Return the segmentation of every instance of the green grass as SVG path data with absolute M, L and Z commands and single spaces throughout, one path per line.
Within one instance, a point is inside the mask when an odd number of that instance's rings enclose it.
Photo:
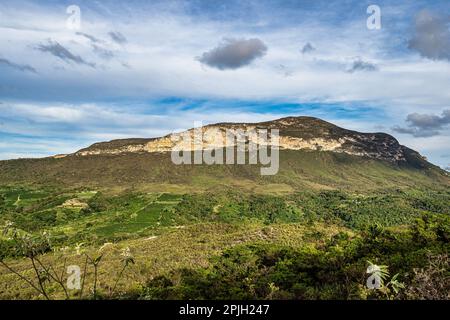
M 109 236 L 114 236 L 122 234 L 127 234 L 140 232 L 152 227 L 154 228 L 158 227 L 169 226 L 173 224 L 174 220 L 170 212 L 165 210 L 172 208 L 172 205 L 165 203 L 154 202 L 156 203 L 151 203 L 145 206 L 133 214 L 128 221 L 121 223 L 115 223 L 95 229 L 94 232 L 100 236 L 108 237 Z
M 20 237 L 37 241 L 48 236 L 49 240 L 39 258 L 46 264 L 51 264 L 65 275 L 64 265 L 83 265 L 85 257 L 76 253 L 76 246 L 83 242 L 83 249 L 92 256 L 103 255 L 99 267 L 99 295 L 105 299 L 123 265 L 122 250 L 128 247 L 137 262 L 127 269 L 114 298 L 259 299 L 311 299 L 422 298 L 427 297 L 419 289 L 449 293 L 448 266 L 436 268 L 433 261 L 444 260 L 449 251 L 450 231 L 450 179 L 448 174 L 428 163 L 412 150 L 404 149 L 407 163 L 399 164 L 335 152 L 281 150 L 280 155 L 280 170 L 276 176 L 261 176 L 259 165 L 176 165 L 171 162 L 169 153 L 129 153 L 120 155 L 68 156 L 63 158 L 23 159 L 0 162 L 0 258 L 24 275 L 36 280 L 29 260 L 25 258 L 21 243 L 10 229 L 12 223 Z M 387 289 L 383 292 L 368 292 L 365 288 L 367 260 L 388 265 L 405 285 L 405 289 L 397 295 Z M 334 138 L 356 134 L 317 120 L 301 118 L 310 126 L 281 126 L 282 134 L 303 138 L 324 136 Z M 0 268 L 0 299 L 43 299 L 32 288 L 4 268 Z M 146 142 L 140 138 L 96 144 L 92 148 L 105 149 Z M 91 298 L 93 268 L 88 268 L 85 298 Z M 53 297 L 65 297 L 53 281 L 45 284 Z M 368 149 L 385 142 L 385 135 L 377 135 L 380 140 L 364 143 Z M 425 276 L 415 278 L 418 271 Z M 70 293 L 75 298 L 79 291 Z
M 1 194 L 4 200 L 0 217 L 0 224 L 10 220 L 25 232 L 36 233 L 46 230 L 57 235 L 61 244 L 78 242 L 97 243 L 162 233 L 171 227 L 208 222 L 239 223 L 255 221 L 266 224 L 281 223 L 308 223 L 317 221 L 344 226 L 355 229 L 363 229 L 372 224 L 387 226 L 407 225 L 423 213 L 449 214 L 450 192 L 442 190 L 398 189 L 385 190 L 369 194 L 329 190 L 280 193 L 276 194 L 246 193 L 226 187 L 203 192 L 186 194 L 162 193 L 146 193 L 131 190 L 123 191 L 118 194 L 109 194 L 92 190 L 84 190 L 64 191 L 58 190 L 42 192 L 31 188 L 3 188 Z M 76 199 L 85 204 L 87 208 L 61 206 L 68 199 Z M 10 206 L 11 199 L 20 194 L 24 197 L 17 206 Z
M 269 281 L 264 272 L 286 298 L 334 298 L 344 293 L 333 286 L 312 288 L 310 282 L 323 276 L 310 269 L 302 271 L 293 266 L 318 254 L 323 263 L 319 267 L 329 271 L 328 259 L 342 267 L 339 272 L 361 267 L 365 258 L 378 258 L 404 273 L 413 273 L 413 267 L 424 267 L 425 249 L 440 254 L 448 247 L 448 220 L 450 204 L 449 178 L 433 168 L 418 170 L 363 158 L 325 152 L 304 152 L 286 151 L 281 154 L 282 160 L 279 174 L 271 177 L 261 177 L 257 166 L 172 166 L 165 154 L 131 154 L 126 156 L 72 157 L 60 159 L 21 160 L 0 163 L 0 178 L 4 186 L 0 186 L 0 227 L 11 221 L 19 230 L 19 234 L 37 237 L 45 231 L 51 235 L 51 248 L 55 251 L 42 256 L 44 260 L 61 266 L 60 255 L 67 258 L 69 263 L 82 264 L 82 258 L 74 253 L 76 243 L 83 243 L 91 254 L 96 254 L 104 243 L 113 243 L 106 252 L 100 277 L 100 290 L 106 293 L 121 266 L 120 250 L 129 246 L 136 258 L 136 265 L 130 268 L 126 280 L 118 286 L 126 297 L 156 298 L 167 290 L 151 280 L 167 276 L 173 292 L 189 298 L 207 298 L 204 288 L 195 287 L 202 279 L 185 275 L 208 274 L 203 280 L 213 280 L 207 287 L 234 277 L 242 267 L 232 261 L 237 256 L 254 270 L 245 278 L 257 279 L 262 295 L 254 295 L 246 289 L 238 297 L 267 298 Z M 14 276 L 0 269 L 0 298 L 40 298 Z M 30 266 L 17 251 L 10 234 L 0 236 L 0 256 L 30 276 Z M 353 242 L 366 236 L 369 229 L 382 245 L 379 250 L 374 247 L 353 247 Z M 232 266 L 218 275 L 209 268 Z M 303 280 L 290 275 L 297 271 L 308 273 Z M 189 281 L 188 291 L 183 285 L 178 286 L 176 279 Z M 74 199 L 80 206 L 70 207 L 64 203 Z M 197 296 L 188 295 L 191 285 L 197 289 Z M 237 281 L 230 283 L 230 288 L 242 290 Z M 289 286 L 287 280 L 299 283 L 300 288 Z M 353 282 L 358 276 L 359 268 L 352 276 Z M 225 293 L 219 290 L 214 292 L 219 297 Z M 274 265 L 266 264 L 272 257 Z M 240 258 L 239 252 L 247 253 Z
M 182 228 L 173 227 L 156 236 L 142 236 L 136 239 L 128 239 L 115 242 L 103 251 L 104 257 L 100 265 L 100 271 L 99 287 L 102 292 L 108 292 L 108 287 L 112 285 L 121 267 L 121 249 L 129 247 L 137 262 L 126 273 L 123 281 L 119 283 L 119 293 L 129 293 L 139 289 L 143 285 L 153 278 L 163 274 L 167 274 L 179 268 L 195 268 L 209 265 L 209 259 L 213 256 L 221 253 L 224 249 L 247 243 L 262 242 L 286 245 L 299 246 L 305 244 L 315 244 L 320 245 L 333 235 L 345 229 L 321 224 L 307 227 L 297 224 L 274 224 L 269 229 L 266 225 L 259 223 L 229 224 L 217 223 L 202 223 L 189 225 Z M 38 299 L 36 293 L 25 284 L 17 280 L 15 275 L 11 274 L 0 267 L 0 298 L 5 299 Z M 74 243 L 64 253 L 63 258 L 67 258 L 67 265 L 83 265 L 84 257 L 76 255 Z M 32 276 L 31 266 L 27 260 L 19 258 L 13 259 L 9 258 L 6 261 L 27 275 Z M 42 261 L 53 264 L 62 269 L 63 261 L 59 254 L 49 253 L 41 257 Z M 84 246 L 89 254 L 96 255 L 103 242 L 96 244 L 85 243 Z M 93 269 L 89 267 L 87 283 L 92 284 Z M 55 296 L 63 298 L 62 292 L 54 285 Z M 309 238 L 308 233 L 320 233 L 319 239 Z
M 146 154 L 132 153 L 118 156 L 110 155 L 88 156 L 84 157 L 70 156 L 59 159 L 23 159 L 8 161 L 0 161 L 0 182 L 15 186 L 33 185 L 47 188 L 51 186 L 65 189 L 69 186 L 76 188 L 119 190 L 134 188 L 142 191 L 150 189 L 154 192 L 161 192 L 165 189 L 181 193 L 206 190 L 215 187 L 227 186 L 236 187 L 246 191 L 252 191 L 256 188 L 266 193 L 279 192 L 271 188 L 276 185 L 289 192 L 316 189 L 338 189 L 352 191 L 365 191 L 369 192 L 386 188 L 399 188 L 428 187 L 433 189 L 450 187 L 450 179 L 444 172 L 432 166 L 420 169 L 410 166 L 402 166 L 367 158 L 330 152 L 281 150 L 280 155 L 280 169 L 278 175 L 261 177 L 259 165 L 215 165 L 209 166 L 187 165 L 177 166 L 170 161 L 170 153 L 152 153 Z

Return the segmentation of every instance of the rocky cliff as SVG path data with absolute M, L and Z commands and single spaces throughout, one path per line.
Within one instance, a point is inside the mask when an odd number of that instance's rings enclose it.
M 307 117 L 288 117 L 272 121 L 257 123 L 219 123 L 168 135 L 160 138 L 144 139 L 126 139 L 97 143 L 87 148 L 78 151 L 73 155 L 80 156 L 131 153 L 138 153 L 171 152 L 176 145 L 178 150 L 210 149 L 236 145 L 237 141 L 228 139 L 226 134 L 227 130 L 250 132 L 254 130 L 269 129 L 279 129 L 279 148 L 283 150 L 303 150 L 328 151 L 372 158 L 390 162 L 411 164 L 417 167 L 426 166 L 427 160 L 418 153 L 400 144 L 395 138 L 385 133 L 364 133 L 348 130 L 317 118 Z M 271 144 L 270 131 L 267 140 L 257 139 L 256 135 L 247 137 L 248 142 L 259 144 Z M 201 131 L 201 143 L 192 143 Z M 182 137 L 191 137 L 191 143 L 187 142 L 182 143 Z

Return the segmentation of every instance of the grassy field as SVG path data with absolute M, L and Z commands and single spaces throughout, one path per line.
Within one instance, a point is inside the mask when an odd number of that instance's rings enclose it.
M 307 244 L 316 245 L 338 232 L 340 228 L 319 225 L 307 230 L 304 226 L 294 224 L 266 226 L 258 223 L 241 225 L 233 224 L 207 223 L 175 228 L 171 228 L 158 236 L 152 236 L 129 240 L 124 240 L 101 246 L 86 245 L 84 249 L 91 255 L 105 254 L 100 264 L 99 285 L 99 290 L 103 295 L 107 296 L 122 265 L 121 258 L 121 253 L 124 248 L 130 248 L 136 263 L 128 269 L 116 292 L 116 296 L 137 295 L 144 285 L 156 276 L 165 275 L 180 268 L 190 268 L 205 267 L 209 265 L 209 259 L 213 256 L 221 253 L 224 249 L 247 243 L 256 243 L 260 242 L 298 246 Z M 2 299 L 35 299 L 42 298 L 27 284 L 17 280 L 17 276 L 2 270 L 1 275 L 0 295 Z M 53 264 L 59 271 L 63 266 L 63 260 L 67 258 L 66 265 L 76 265 L 83 266 L 85 256 L 76 254 L 75 246 L 71 246 L 61 253 L 57 250 L 43 255 L 42 261 Z M 26 275 L 33 276 L 33 271 L 28 259 L 21 259 L 7 260 L 12 266 Z M 53 283 L 48 290 L 54 294 L 55 298 L 64 298 L 62 290 Z M 305 234 L 316 233 L 319 241 L 305 240 Z M 87 282 L 92 283 L 93 271 L 91 265 L 88 270 Z M 75 291 L 71 293 L 75 298 L 80 291 Z
M 412 188 L 416 186 L 434 188 L 450 186 L 448 175 L 434 166 L 419 169 L 411 166 L 402 166 L 372 159 L 344 154 L 329 152 L 281 150 L 280 155 L 280 172 L 274 176 L 261 176 L 259 165 L 242 165 L 238 166 L 228 165 L 188 165 L 178 166 L 172 163 L 169 154 L 150 153 L 146 154 L 133 153 L 117 156 L 105 155 L 80 157 L 70 156 L 59 159 L 48 158 L 38 159 L 23 159 L 8 161 L 0 161 L 0 179 L 3 185 L 30 186 L 65 188 L 71 186 L 82 188 L 107 189 L 113 192 L 129 189 L 145 189 L 149 192 L 176 192 L 183 193 L 203 191 L 215 187 L 230 186 L 244 189 L 248 192 L 259 191 L 271 192 L 269 187 L 276 187 L 275 191 L 338 189 L 352 191 L 370 191 L 385 188 Z
M 401 188 L 356 192 L 322 189 L 295 190 L 283 184 L 273 184 L 269 190 L 258 184 L 249 192 L 250 184 L 217 187 L 195 192 L 189 189 L 174 188 L 175 192 L 152 192 L 154 188 L 110 189 L 75 188 L 71 189 L 7 186 L 0 189 L 1 210 L 0 221 L 4 231 L 0 240 L 2 260 L 20 274 L 36 281 L 31 263 L 18 248 L 18 240 L 5 230 L 9 223 L 20 237 L 41 238 L 44 231 L 48 244 L 38 257 L 42 263 L 62 272 L 65 265 L 78 265 L 84 271 L 86 253 L 90 257 L 102 256 L 98 269 L 97 290 L 93 297 L 94 267 L 89 263 L 86 268 L 86 287 L 82 298 L 227 298 L 305 298 L 310 299 L 333 298 L 364 298 L 368 293 L 359 287 L 368 260 L 374 260 L 388 264 L 400 271 L 402 282 L 413 283 L 413 268 L 426 268 L 428 251 L 440 257 L 448 253 L 450 192 L 444 188 L 429 189 Z M 310 259 L 312 253 L 318 261 L 327 256 L 331 259 L 343 259 L 336 269 L 350 268 L 355 278 L 347 290 L 339 289 L 342 284 L 325 288 L 308 280 L 300 279 L 289 271 L 279 280 L 278 264 L 290 261 L 288 269 L 293 268 L 303 259 Z M 0 270 L 0 297 L 4 299 L 41 299 L 45 297 L 3 266 Z M 204 289 L 213 285 L 196 286 L 198 273 L 205 274 L 204 281 L 231 281 L 238 291 L 228 293 L 219 288 L 213 292 Z M 382 251 L 373 247 L 367 248 L 365 242 L 355 249 L 351 246 L 367 236 L 368 232 L 375 233 L 382 243 Z M 54 298 L 64 298 L 64 292 L 54 280 L 44 284 L 49 295 Z M 134 260 L 122 274 L 123 252 L 127 247 Z M 236 253 L 249 267 L 248 271 L 234 270 Z M 324 276 L 310 274 L 330 267 L 324 262 L 315 269 L 301 271 L 314 278 Z M 254 291 L 239 284 L 251 279 L 260 290 Z M 281 257 L 275 265 L 268 262 L 267 254 Z M 274 281 L 264 283 L 262 270 L 266 270 Z M 80 289 L 69 292 L 70 298 L 80 298 Z M 292 281 L 297 281 L 302 291 L 286 285 Z M 230 278 L 230 273 L 239 275 L 241 271 L 248 275 L 243 278 Z M 426 238 L 426 245 L 418 246 L 418 237 Z M 270 285 L 277 287 L 277 295 L 269 290 Z M 399 255 L 405 259 L 403 268 Z M 249 252 L 243 258 L 239 252 Z
M 280 170 L 276 176 L 262 177 L 257 166 L 174 166 L 165 154 L 134 154 L 16 160 L 0 162 L 0 299 L 82 298 L 87 299 L 133 298 L 138 299 L 377 299 L 447 298 L 450 291 L 448 272 L 450 185 L 448 174 L 430 165 L 425 167 L 403 166 L 367 158 L 329 152 L 281 151 Z M 364 285 L 369 261 L 388 266 L 391 272 L 382 290 L 369 292 Z M 83 289 L 67 291 L 61 284 L 68 280 L 67 268 L 70 264 L 79 266 L 85 285 Z

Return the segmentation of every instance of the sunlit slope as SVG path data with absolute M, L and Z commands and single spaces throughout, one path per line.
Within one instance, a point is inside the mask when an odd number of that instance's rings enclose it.
M 287 189 L 329 189 L 368 190 L 396 187 L 449 188 L 450 180 L 445 172 L 431 165 L 425 168 L 419 168 L 407 165 L 399 165 L 384 161 L 340 153 L 319 151 L 281 150 L 280 155 L 280 168 L 278 174 L 271 176 L 260 176 L 260 165 L 176 165 L 171 162 L 170 153 L 128 153 L 117 155 L 76 156 L 72 155 L 62 158 L 24 159 L 0 161 L 0 181 L 1 185 L 24 184 L 51 185 L 65 187 L 87 186 L 98 187 L 139 187 L 163 185 L 176 185 L 185 188 L 203 189 L 219 185 L 240 186 L 250 188 L 272 184 Z

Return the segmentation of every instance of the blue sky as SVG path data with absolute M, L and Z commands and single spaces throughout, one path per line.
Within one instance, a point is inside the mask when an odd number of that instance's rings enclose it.
M 200 1 L 129 1 L 120 4 L 116 1 L 0 1 L 0 159 L 43 156 L 72 152 L 94 142 L 127 137 L 153 137 L 193 126 L 195 121 L 206 123 L 226 121 L 262 121 L 290 115 L 305 115 L 316 116 L 351 129 L 367 132 L 386 132 L 395 136 L 401 143 L 419 151 L 435 163 L 444 167 L 450 164 L 450 1 L 281 1 L 269 0 L 247 1 Z M 369 30 L 366 25 L 368 6 L 374 4 L 381 8 L 381 30 Z M 80 29 L 67 28 L 67 9 L 72 4 L 81 9 Z

